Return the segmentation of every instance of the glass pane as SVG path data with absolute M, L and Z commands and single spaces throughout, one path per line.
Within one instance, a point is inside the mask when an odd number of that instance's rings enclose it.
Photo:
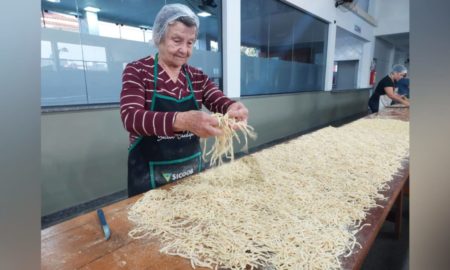
M 145 42 L 149 42 L 153 40 L 153 31 L 148 29 L 145 29 L 144 32 L 144 40 Z
M 326 44 L 328 28 L 327 24 L 305 13 L 279 1 L 271 0 L 250 0 L 241 5 L 241 87 L 242 95 L 254 95 L 319 90 L 324 90 Z
M 43 40 L 41 40 L 41 69 L 46 70 L 56 71 L 56 69 L 55 62 L 53 58 L 52 47 L 51 41 Z
M 54 6 L 52 5 L 47 9 L 43 10 L 41 17 L 42 27 L 52 29 L 62 30 L 66 31 L 79 32 L 79 24 L 77 19 L 75 15 L 73 15 L 77 13 L 72 13 L 72 14 L 54 11 L 50 9 Z
M 120 38 L 120 29 L 118 24 L 107 22 L 102 21 L 98 21 L 98 32 L 100 36 L 107 37 L 116 38 Z
M 357 83 L 359 66 L 359 62 L 363 55 L 363 46 L 365 41 L 352 33 L 341 28 L 337 27 L 336 35 L 335 52 L 334 56 L 335 66 L 333 74 L 333 90 L 351 89 L 357 87 Z
M 216 82 L 221 84 L 222 72 L 221 48 L 222 44 L 221 35 L 221 0 L 209 1 L 203 5 L 195 4 L 191 1 L 144 0 L 140 1 L 110 1 L 94 2 L 87 0 L 69 0 L 56 3 L 42 0 L 42 58 L 41 62 L 42 70 L 42 105 L 90 104 L 118 102 L 122 84 L 121 79 L 123 70 L 127 63 L 155 54 L 158 50 L 152 43 L 152 25 L 157 13 L 165 3 L 182 3 L 192 8 L 194 12 L 208 11 L 211 15 L 207 17 L 200 17 L 200 29 L 194 52 L 189 64 L 200 68 Z
M 41 102 L 42 106 L 86 104 L 87 100 L 82 51 L 80 40 L 80 25 L 77 18 L 78 14 L 75 0 L 60 2 L 61 3 L 53 3 L 46 1 L 41 2 L 42 9 L 41 18 Z M 68 5 L 75 8 L 67 9 Z
M 370 0 L 359 0 L 356 4 L 363 10 L 368 13 L 369 8 Z
M 193 54 L 189 62 L 190 65 L 200 69 L 212 79 L 219 87 L 219 89 L 223 89 L 222 72 L 222 10 L 222 0 L 204 1 L 198 1 L 197 4 L 192 4 L 193 1 L 174 1 L 168 0 L 166 4 L 177 3 L 181 3 L 188 6 L 199 16 L 200 26 L 198 37 Z M 212 47 L 212 44 L 217 44 L 216 47 Z
M 93 46 L 87 45 L 83 45 L 83 51 L 84 57 L 85 67 L 87 71 L 108 71 L 108 68 L 106 55 L 106 51 L 104 47 Z
M 57 42 L 57 46 L 59 54 L 59 58 L 62 59 L 78 60 L 82 60 L 82 49 L 80 45 L 80 44 Z
M 121 38 L 124 39 L 139 41 L 144 42 L 144 31 L 141 29 L 137 27 L 127 26 L 122 26 L 120 29 L 121 34 Z
M 143 58 L 155 53 L 157 50 L 144 39 L 144 31 L 141 26 L 146 25 L 151 26 L 157 11 L 164 5 L 164 0 L 150 1 L 151 0 L 137 1 L 105 1 L 101 3 L 86 0 L 77 0 L 77 4 L 82 13 L 80 17 L 81 25 L 81 41 L 83 49 L 85 70 L 89 104 L 108 103 L 114 103 L 118 102 L 122 85 L 122 72 L 127 63 Z M 93 12 L 91 8 L 98 8 L 97 12 Z M 97 6 L 93 5 L 96 3 L 100 5 Z

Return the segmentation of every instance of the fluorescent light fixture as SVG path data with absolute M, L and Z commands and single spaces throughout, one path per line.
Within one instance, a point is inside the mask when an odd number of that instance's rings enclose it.
M 139 25 L 139 27 L 147 30 L 151 30 L 151 27 L 147 25 Z
M 96 13 L 100 11 L 100 9 L 95 7 L 88 6 L 83 9 L 86 11 Z
M 212 15 L 210 13 L 205 11 L 202 11 L 196 14 L 201 17 L 207 17 Z
M 49 2 L 56 3 L 60 3 L 60 0 L 46 0 Z

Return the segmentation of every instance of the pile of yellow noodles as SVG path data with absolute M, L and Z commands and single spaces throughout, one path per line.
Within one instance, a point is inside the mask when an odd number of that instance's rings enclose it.
M 135 226 L 128 234 L 134 238 L 153 238 L 159 241 L 162 253 L 179 256 L 189 259 L 193 267 L 202 266 L 214 269 L 339 269 L 341 256 L 348 256 L 358 248 L 355 235 L 363 227 L 371 224 L 361 224 L 370 208 L 377 207 L 377 200 L 385 199 L 379 192 L 388 188 L 387 182 L 401 165 L 401 160 L 409 155 L 409 124 L 398 120 L 366 119 L 338 128 L 327 127 L 318 131 L 255 153 L 188 178 L 168 190 L 150 190 L 129 210 L 129 218 Z

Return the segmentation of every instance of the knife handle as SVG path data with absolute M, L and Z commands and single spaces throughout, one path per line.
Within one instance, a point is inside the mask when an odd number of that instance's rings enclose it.
M 102 209 L 98 209 L 97 212 L 97 214 L 99 218 L 100 222 L 102 226 L 106 226 L 107 224 L 104 214 Z
M 110 240 L 109 239 L 111 235 L 110 229 L 108 223 L 107 225 L 106 219 L 105 217 L 102 209 L 98 209 L 97 212 L 97 214 L 99 218 L 104 235 L 106 240 Z

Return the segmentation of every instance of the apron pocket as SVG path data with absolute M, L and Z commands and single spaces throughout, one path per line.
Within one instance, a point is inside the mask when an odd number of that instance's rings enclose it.
M 150 176 L 150 180 L 151 188 L 153 189 L 188 176 L 201 171 L 202 167 L 201 158 L 201 152 L 198 152 L 193 155 L 183 158 L 174 160 L 164 161 L 149 161 Z

